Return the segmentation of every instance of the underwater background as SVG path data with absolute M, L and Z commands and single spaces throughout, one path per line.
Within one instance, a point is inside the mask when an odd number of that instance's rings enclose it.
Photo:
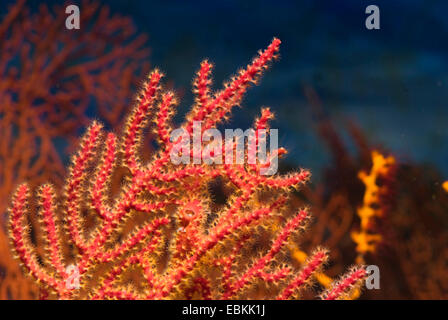
M 328 246 L 334 254 L 328 275 L 334 276 L 356 260 L 356 251 L 350 232 L 358 228 L 357 209 L 365 205 L 363 196 L 368 188 L 359 178 L 359 172 L 368 172 L 372 166 L 371 151 L 378 150 L 384 155 L 393 157 L 397 165 L 387 197 L 381 201 L 387 216 L 376 231 L 384 236 L 384 247 L 366 258 L 367 263 L 382 265 L 385 284 L 380 292 L 367 292 L 364 298 L 433 299 L 448 298 L 448 195 L 441 186 L 448 178 L 448 23 L 448 2 L 442 0 L 422 1 L 415 0 L 237 1 L 166 1 L 104 0 L 92 2 L 109 7 L 111 16 L 117 14 L 130 18 L 136 30 L 131 39 L 146 33 L 148 40 L 141 46 L 150 49 L 147 56 L 136 49 L 125 58 L 134 63 L 131 69 L 135 76 L 133 86 L 120 91 L 116 109 L 99 112 L 100 101 L 107 101 L 108 92 L 93 91 L 88 94 L 96 95 L 80 113 L 70 112 L 67 119 L 76 120 L 77 116 L 84 119 L 71 129 L 51 138 L 64 165 L 68 165 L 74 141 L 84 132 L 86 123 L 92 119 L 103 121 L 108 129 L 116 127 L 142 84 L 142 74 L 157 66 L 166 76 L 166 80 L 180 97 L 179 112 L 175 119 L 179 124 L 193 103 L 192 80 L 204 57 L 213 63 L 213 88 L 219 90 L 223 82 L 248 63 L 258 49 L 263 48 L 276 36 L 282 41 L 279 59 L 263 75 L 260 86 L 250 88 L 242 103 L 223 128 L 250 128 L 261 107 L 269 106 L 276 116 L 270 127 L 279 129 L 279 145 L 289 150 L 287 156 L 280 161 L 280 170 L 284 172 L 306 168 L 312 170 L 311 187 L 297 195 L 297 205 L 311 205 L 317 224 L 328 225 L 327 229 L 306 238 L 303 249 L 318 244 Z M 381 11 L 381 30 L 368 30 L 365 26 L 366 6 L 376 4 Z M 41 5 L 77 4 L 83 12 L 82 1 L 30 0 L 26 2 L 31 14 L 37 14 Z M 0 191 L 0 210 L 4 220 L 10 190 Z M 0 5 L 0 21 L 8 14 L 9 6 L 19 1 L 3 0 Z M 120 89 L 121 74 L 99 70 Z M 0 258 L 0 289 L 9 272 Z M 0 291 L 0 298 L 30 297 L 26 295 Z M 51 172 L 38 178 L 37 184 L 51 176 Z M 114 47 L 113 39 L 108 39 L 107 51 Z M 388 188 L 389 180 L 377 183 Z M 0 253 L 4 250 L 0 233 Z M 6 286 L 14 287 L 14 280 Z
M 402 161 L 416 161 L 434 166 L 448 177 L 448 89 L 448 41 L 448 22 L 445 14 L 448 10 L 448 2 L 441 0 L 428 1 L 408 0 L 384 1 L 357 1 L 347 0 L 329 1 L 132 1 L 110 0 L 102 2 L 111 7 L 111 12 L 132 17 L 139 31 L 149 35 L 151 65 L 159 67 L 174 84 L 185 93 L 180 106 L 187 111 L 192 101 L 190 90 L 192 75 L 204 57 L 214 62 L 214 84 L 216 88 L 241 65 L 241 61 L 248 61 L 256 50 L 276 36 L 283 41 L 281 56 L 263 80 L 263 87 L 253 87 L 244 102 L 244 111 L 235 112 L 231 127 L 248 128 L 260 105 L 270 106 L 276 114 L 276 122 L 272 125 L 279 129 L 280 141 L 289 151 L 288 162 L 311 169 L 314 175 L 319 175 L 321 167 L 329 162 L 328 153 L 312 130 L 313 118 L 303 91 L 304 86 L 312 86 L 323 102 L 325 113 L 332 118 L 336 126 L 341 128 L 348 117 L 362 128 L 370 140 L 383 146 L 394 153 Z M 381 11 L 381 30 L 367 30 L 365 26 L 365 8 L 370 4 L 377 4 Z M 37 7 L 41 3 L 55 4 L 63 1 L 29 1 L 30 7 Z M 11 0 L 2 1 L 0 12 L 5 13 Z

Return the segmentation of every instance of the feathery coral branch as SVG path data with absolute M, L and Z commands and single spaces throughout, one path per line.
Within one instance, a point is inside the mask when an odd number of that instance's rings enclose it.
M 363 268 L 353 268 L 348 274 L 342 277 L 341 280 L 332 285 L 332 287 L 322 294 L 322 298 L 326 300 L 331 300 L 340 299 L 348 296 L 349 292 L 359 286 L 361 281 L 366 277 L 367 271 Z

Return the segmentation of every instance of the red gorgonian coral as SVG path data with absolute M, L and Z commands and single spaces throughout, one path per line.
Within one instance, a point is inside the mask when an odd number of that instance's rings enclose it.
M 56 4 L 52 7 L 38 1 L 15 0 L 1 2 L 0 27 L 0 237 L 0 299 L 29 299 L 37 297 L 37 287 L 28 279 L 23 277 L 18 264 L 13 260 L 8 247 L 8 238 L 6 232 L 6 212 L 11 194 L 20 182 L 27 181 L 31 189 L 47 181 L 51 181 L 57 187 L 62 185 L 64 180 L 64 163 L 66 155 L 73 152 L 79 130 L 90 123 L 89 116 L 99 116 L 108 127 L 115 127 L 121 123 L 136 86 L 149 69 L 148 59 L 149 51 L 146 45 L 147 35 L 139 34 L 131 18 L 111 13 L 110 9 L 97 1 L 87 0 L 79 1 L 82 30 L 68 30 L 65 25 L 67 17 L 66 6 Z M 38 254 L 43 254 L 40 229 L 35 227 L 31 238 Z M 33 213 L 28 221 L 34 228 L 36 219 Z
M 287 245 L 304 226 L 309 217 L 308 209 L 291 210 L 288 195 L 291 188 L 297 188 L 309 179 L 310 173 L 306 170 L 284 176 L 265 176 L 258 173 L 263 163 L 249 164 L 172 164 L 170 154 L 176 143 L 169 138 L 173 128 L 171 121 L 176 103 L 173 92 L 162 90 L 160 82 L 162 74 L 156 69 L 151 74 L 127 121 L 121 140 L 113 133 L 103 134 L 102 126 L 95 121 L 84 136 L 79 152 L 74 156 L 61 205 L 57 205 L 56 195 L 51 184 L 40 187 L 38 208 L 47 237 L 47 256 L 44 261 L 37 260 L 27 236 L 26 215 L 29 188 L 25 183 L 17 188 L 10 214 L 10 235 L 13 246 L 23 265 L 40 284 L 50 298 L 71 299 L 91 298 L 96 299 L 198 299 L 270 298 L 285 299 L 297 297 L 316 272 L 327 260 L 327 251 L 318 247 L 299 271 L 291 262 Z M 181 128 L 192 134 L 194 121 L 202 122 L 201 132 L 215 127 L 230 114 L 231 109 L 240 103 L 245 92 L 274 58 L 280 46 L 280 39 L 274 39 L 271 44 L 219 91 L 213 94 L 210 88 L 211 64 L 204 60 L 194 82 L 197 97 Z M 325 299 L 343 298 L 366 276 L 366 270 L 355 266 L 348 274 L 321 295 Z M 142 134 L 150 119 L 150 114 L 154 114 L 155 130 L 161 148 L 149 163 L 143 163 L 137 154 L 142 145 Z M 126 168 L 127 174 L 120 193 L 114 197 L 108 192 L 117 166 Z M 223 205 L 215 204 L 209 185 L 219 179 L 230 194 Z M 255 123 L 255 129 L 268 129 L 268 121 L 273 116 L 269 109 L 264 109 Z M 124 228 L 136 215 L 143 215 L 148 219 L 127 235 Z M 63 256 L 61 249 L 69 239 L 75 251 L 74 256 Z M 285 153 L 285 149 L 279 149 L 269 156 L 278 156 Z M 79 286 L 72 284 L 79 280 Z

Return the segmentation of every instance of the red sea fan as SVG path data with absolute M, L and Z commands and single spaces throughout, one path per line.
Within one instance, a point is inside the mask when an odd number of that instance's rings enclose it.
M 69 299 L 199 299 L 270 298 L 285 299 L 297 297 L 327 260 L 327 251 L 318 247 L 299 271 L 291 263 L 287 244 L 303 229 L 309 217 L 308 209 L 290 210 L 289 192 L 309 180 L 310 174 L 306 169 L 284 176 L 259 174 L 266 163 L 222 164 L 197 163 L 194 149 L 188 156 L 194 163 L 174 164 L 170 159 L 180 139 L 172 139 L 173 126 L 171 121 L 176 103 L 174 94 L 161 88 L 162 74 L 155 69 L 151 74 L 127 121 L 121 139 L 113 133 L 104 133 L 101 125 L 94 121 L 83 138 L 79 152 L 74 156 L 62 199 L 59 205 L 52 185 L 43 185 L 39 192 L 40 202 L 37 206 L 47 238 L 47 256 L 42 262 L 37 258 L 27 237 L 26 216 L 29 187 L 25 184 L 20 185 L 15 194 L 10 214 L 10 238 L 16 253 L 25 268 L 39 283 L 50 298 Z M 211 64 L 204 60 L 194 82 L 197 97 L 181 128 L 188 134 L 194 134 L 195 123 L 201 122 L 201 134 L 217 125 L 229 116 L 232 108 L 240 103 L 245 92 L 274 58 L 280 46 L 280 40 L 274 39 L 271 44 L 219 91 L 213 94 L 210 89 Z M 321 296 L 327 299 L 342 298 L 367 275 L 362 267 L 356 267 Z M 150 119 L 150 114 L 154 114 L 154 128 L 161 148 L 149 163 L 143 163 L 139 157 L 143 132 Z M 209 185 L 219 178 L 231 192 L 224 206 L 213 209 Z M 125 167 L 128 173 L 119 194 L 113 198 L 109 190 L 116 167 Z M 137 215 L 144 215 L 148 219 L 128 234 L 123 233 L 125 225 Z M 254 129 L 268 129 L 268 121 L 273 114 L 265 108 L 255 123 Z M 73 256 L 62 256 L 65 239 L 69 239 L 76 252 Z M 271 152 L 267 160 L 285 153 L 283 148 Z M 232 143 L 225 151 L 236 152 L 236 143 Z M 257 143 L 247 148 L 259 148 L 258 135 Z M 212 142 L 204 146 L 201 142 L 202 153 Z
M 8 9 L 2 1 L 2 9 L 9 10 L 0 19 L 0 231 L 0 299 L 30 299 L 37 296 L 37 288 L 27 279 L 21 276 L 20 268 L 10 255 L 5 223 L 6 213 L 10 195 L 20 181 L 27 181 L 32 188 L 50 179 L 56 186 L 63 185 L 64 156 L 73 150 L 78 131 L 90 122 L 87 115 L 96 115 L 102 118 L 108 126 L 115 127 L 122 121 L 134 89 L 149 68 L 148 61 L 149 50 L 145 46 L 146 36 L 138 33 L 131 19 L 111 13 L 108 7 L 93 1 L 82 1 L 80 5 L 81 30 L 68 30 L 64 24 L 67 17 L 65 6 L 57 5 L 51 8 L 43 3 L 37 8 L 25 0 L 17 0 Z M 36 228 L 31 236 L 39 254 L 42 254 L 40 234 Z M 33 215 L 28 221 L 34 226 L 36 220 Z

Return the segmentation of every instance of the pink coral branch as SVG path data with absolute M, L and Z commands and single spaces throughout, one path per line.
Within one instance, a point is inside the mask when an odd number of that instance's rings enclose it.
M 341 298 L 343 294 L 355 288 L 359 283 L 362 280 L 366 277 L 367 273 L 365 269 L 361 267 L 357 267 L 349 271 L 347 275 L 343 276 L 341 280 L 337 282 L 328 290 L 321 295 L 324 300 L 335 300 Z
M 61 249 L 59 243 L 59 232 L 56 226 L 55 218 L 56 218 L 54 199 L 54 193 L 53 188 L 49 185 L 45 185 L 41 187 L 42 208 L 41 213 L 42 211 L 43 220 L 47 236 L 48 248 L 50 255 L 50 261 L 53 266 L 57 271 L 62 279 L 66 278 L 66 273 L 64 265 L 63 265 Z
M 27 231 L 24 226 L 25 222 L 25 209 L 27 204 L 28 192 L 28 188 L 25 183 L 18 188 L 14 197 L 11 213 L 10 228 L 10 232 L 15 251 L 25 266 L 33 276 L 43 282 L 47 285 L 57 290 L 60 286 L 60 283 L 54 278 L 49 275 L 39 264 L 34 253 L 31 252 L 31 245 L 28 238 L 26 237 Z
M 159 138 L 164 145 L 168 145 L 170 142 L 170 131 L 168 122 L 174 113 L 170 108 L 177 103 L 172 92 L 167 92 L 162 95 L 162 100 L 159 105 L 159 109 L 158 116 L 156 120 L 157 132 Z
M 213 65 L 206 60 L 201 63 L 201 67 L 194 82 L 194 88 L 195 86 L 194 92 L 197 96 L 196 101 L 198 107 L 191 111 L 197 115 L 193 116 L 193 121 L 199 121 L 203 120 L 206 115 L 208 114 L 207 109 L 207 105 L 210 100 L 211 91 L 210 93 L 211 80 L 210 77 Z
M 256 261 L 251 268 L 244 273 L 231 287 L 231 289 L 225 292 L 222 299 L 228 299 L 240 290 L 245 286 L 258 274 L 263 271 L 263 270 L 269 262 L 273 260 L 274 256 L 279 252 L 286 242 L 286 241 L 293 231 L 297 229 L 300 225 L 304 223 L 308 216 L 308 212 L 305 210 L 300 210 L 298 214 L 285 225 L 282 230 L 274 241 L 268 253 Z
M 87 173 L 86 170 L 88 163 L 92 158 L 94 149 L 97 145 L 102 126 L 95 121 L 90 127 L 82 141 L 81 149 L 77 156 L 73 159 L 73 164 L 70 170 L 70 178 L 66 187 L 67 201 L 67 216 L 68 228 L 72 240 L 78 248 L 84 251 L 87 249 L 85 241 L 80 230 L 82 228 L 81 224 L 80 207 L 79 209 L 82 190 L 81 184 L 86 178 Z
M 291 297 L 294 292 L 299 288 L 303 287 L 306 283 L 317 270 L 324 264 L 328 257 L 325 250 L 318 250 L 306 261 L 305 265 L 298 275 L 293 279 L 281 293 L 277 298 L 279 300 L 285 300 Z
M 95 182 L 92 189 L 92 201 L 93 205 L 97 212 L 102 218 L 106 219 L 110 219 L 111 217 L 110 209 L 108 207 L 105 203 L 104 195 L 104 191 L 107 187 L 107 182 L 111 175 L 113 168 L 116 156 L 116 139 L 115 134 L 109 133 L 107 137 L 106 144 L 106 148 L 102 163 L 99 168 Z
M 136 154 L 137 152 L 137 148 L 141 143 L 140 139 L 138 135 L 143 127 L 149 111 L 153 106 L 159 87 L 159 82 L 163 75 L 158 70 L 154 70 L 151 74 L 143 92 L 142 96 L 139 97 L 137 106 L 129 118 L 126 127 L 124 141 L 124 152 L 127 165 L 133 174 L 135 174 L 139 168 Z

